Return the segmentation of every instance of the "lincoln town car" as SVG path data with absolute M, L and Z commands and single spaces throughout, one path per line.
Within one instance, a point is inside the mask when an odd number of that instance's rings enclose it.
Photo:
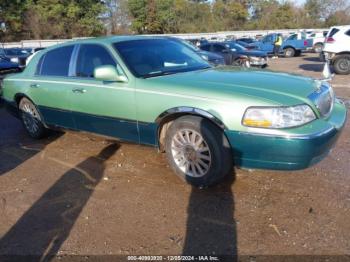
M 126 141 L 152 146 L 165 153 L 170 165 L 176 174 L 192 185 L 203 187 L 215 184 L 231 173 L 233 167 L 285 170 L 303 169 L 321 160 L 330 151 L 345 123 L 347 111 L 343 103 L 337 98 L 330 84 L 325 81 L 286 73 L 221 66 L 215 68 L 185 44 L 169 38 L 142 36 L 115 36 L 109 37 L 71 41 L 42 50 L 33 57 L 23 72 L 5 77 L 3 87 L 3 95 L 8 109 L 20 118 L 29 135 L 38 139 L 44 137 L 49 129 L 65 129 L 89 132 Z

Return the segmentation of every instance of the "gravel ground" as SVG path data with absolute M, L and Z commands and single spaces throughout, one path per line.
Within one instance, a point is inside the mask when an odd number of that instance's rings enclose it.
M 0 109 L 0 255 L 33 255 L 45 256 L 54 254 L 61 255 L 138 255 L 222 254 L 231 255 L 348 255 L 344 260 L 350 257 L 350 127 L 349 120 L 334 149 L 326 159 L 311 168 L 302 171 L 286 172 L 236 169 L 231 177 L 217 187 L 206 190 L 195 189 L 185 184 L 174 175 L 167 164 L 164 154 L 160 154 L 153 148 L 111 141 L 91 135 L 71 132 L 53 134 L 47 139 L 36 141 L 27 136 L 18 120 L 8 115 L 4 109 Z M 298 58 L 270 60 L 270 69 L 321 77 L 322 65 L 315 54 L 308 54 Z M 350 76 L 336 76 L 332 82 L 337 96 L 350 100 Z

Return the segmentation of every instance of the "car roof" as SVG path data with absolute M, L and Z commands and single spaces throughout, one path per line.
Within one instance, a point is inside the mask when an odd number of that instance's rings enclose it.
M 63 43 L 52 46 L 51 47 L 47 49 L 55 48 L 59 46 L 63 46 L 75 44 L 94 43 L 103 43 L 107 44 L 120 42 L 129 41 L 139 40 L 150 39 L 169 39 L 169 38 L 162 36 L 152 36 L 142 35 L 144 36 L 138 35 L 120 35 L 118 36 L 107 36 L 99 37 L 87 38 L 75 39 L 67 41 Z

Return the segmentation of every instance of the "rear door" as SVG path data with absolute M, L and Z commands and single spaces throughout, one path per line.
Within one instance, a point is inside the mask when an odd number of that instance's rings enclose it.
M 98 44 L 81 44 L 78 48 L 76 58 L 74 61 L 74 82 L 69 90 L 71 102 L 72 115 L 78 130 L 83 130 L 134 142 L 138 142 L 138 135 L 135 104 L 134 89 L 130 83 L 114 82 L 110 82 L 98 80 L 93 77 L 94 69 L 99 66 L 107 65 L 111 65 L 121 70 L 117 60 L 106 46 Z
M 51 125 L 69 128 L 74 128 L 75 126 L 70 111 L 70 103 L 69 97 L 71 90 L 69 79 L 69 70 L 71 58 L 74 49 L 74 45 L 69 45 L 50 50 L 41 57 L 36 70 L 35 76 L 27 82 L 28 88 L 27 94 L 37 106 L 43 118 L 44 122 Z

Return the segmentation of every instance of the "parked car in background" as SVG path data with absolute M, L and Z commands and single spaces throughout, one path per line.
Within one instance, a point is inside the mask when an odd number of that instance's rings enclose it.
M 330 28 L 330 29 L 326 37 L 325 44 L 323 51 L 324 56 L 326 60 L 330 62 L 331 66 L 333 66 L 335 73 L 340 74 L 350 74 L 350 24 L 345 26 L 337 26 Z
M 9 73 L 21 71 L 20 70 L 18 63 L 12 62 L 9 58 L 0 55 L 0 75 L 6 74 Z
M 280 52 L 284 54 L 285 57 L 291 57 L 298 56 L 300 55 L 302 51 L 306 50 L 306 49 L 308 45 L 309 44 L 307 40 L 303 39 L 298 39 L 297 35 L 293 34 L 284 40 L 280 50 Z M 267 35 L 261 40 L 254 43 L 250 44 L 250 46 L 256 49 L 267 52 L 268 54 L 272 54 L 274 45 L 276 39 L 278 34 L 277 33 L 273 33 Z
M 183 39 L 173 37 L 169 37 L 169 39 L 180 42 L 180 43 L 184 44 L 195 52 L 202 57 L 202 58 L 210 63 L 215 66 L 221 65 L 225 65 L 225 62 L 224 58 L 220 55 L 216 54 L 215 53 L 202 50 L 201 49 L 190 42 L 187 41 Z
M 19 67 L 25 67 L 26 65 L 26 60 L 31 54 L 28 50 L 21 48 L 4 48 L 5 54 L 5 56 L 9 58 L 12 62 L 18 63 Z
M 19 72 L 20 70 L 18 63 L 11 62 L 11 61 L 9 58 L 5 57 L 1 51 L 3 51 L 4 50 L 0 49 L 0 98 L 2 95 L 2 81 L 6 74 Z
M 264 68 L 268 65 L 268 56 L 267 52 L 262 51 L 258 50 L 253 50 L 249 49 L 234 41 L 231 41 L 226 43 L 228 45 L 231 50 L 236 52 L 240 55 L 246 56 L 248 59 L 250 66 L 255 66 L 259 67 Z
M 234 41 L 247 49 L 251 50 L 255 50 L 256 48 L 256 47 L 249 44 L 245 42 L 237 40 L 234 40 Z
M 248 44 L 252 44 L 252 43 L 256 42 L 256 40 L 252 38 L 239 38 L 235 40 L 237 41 L 244 42 Z
M 326 31 L 324 32 L 317 32 L 310 35 L 309 38 L 313 40 L 313 50 L 317 53 L 321 53 L 323 49 L 325 40 L 325 38 L 328 32 Z
M 200 46 L 201 49 L 207 51 L 216 53 L 221 55 L 224 59 L 226 65 L 233 65 L 250 66 L 250 65 L 254 66 L 265 67 L 267 64 L 267 53 L 262 51 L 254 50 L 249 50 L 235 42 L 213 42 Z
M 232 173 L 233 163 L 242 167 L 287 170 L 303 169 L 321 160 L 329 151 L 334 144 L 346 120 L 347 109 L 335 96 L 330 84 L 311 78 L 267 71 L 253 70 L 225 67 L 214 67 L 199 57 L 193 50 L 178 42 L 167 38 L 139 36 L 121 36 L 73 41 L 51 47 L 38 53 L 22 73 L 4 78 L 4 97 L 7 108 L 19 116 L 28 134 L 35 138 L 44 137 L 48 128 L 65 128 L 90 132 L 123 140 L 153 146 L 166 152 L 169 164 L 177 175 L 194 186 L 205 187 L 219 182 L 227 175 Z

